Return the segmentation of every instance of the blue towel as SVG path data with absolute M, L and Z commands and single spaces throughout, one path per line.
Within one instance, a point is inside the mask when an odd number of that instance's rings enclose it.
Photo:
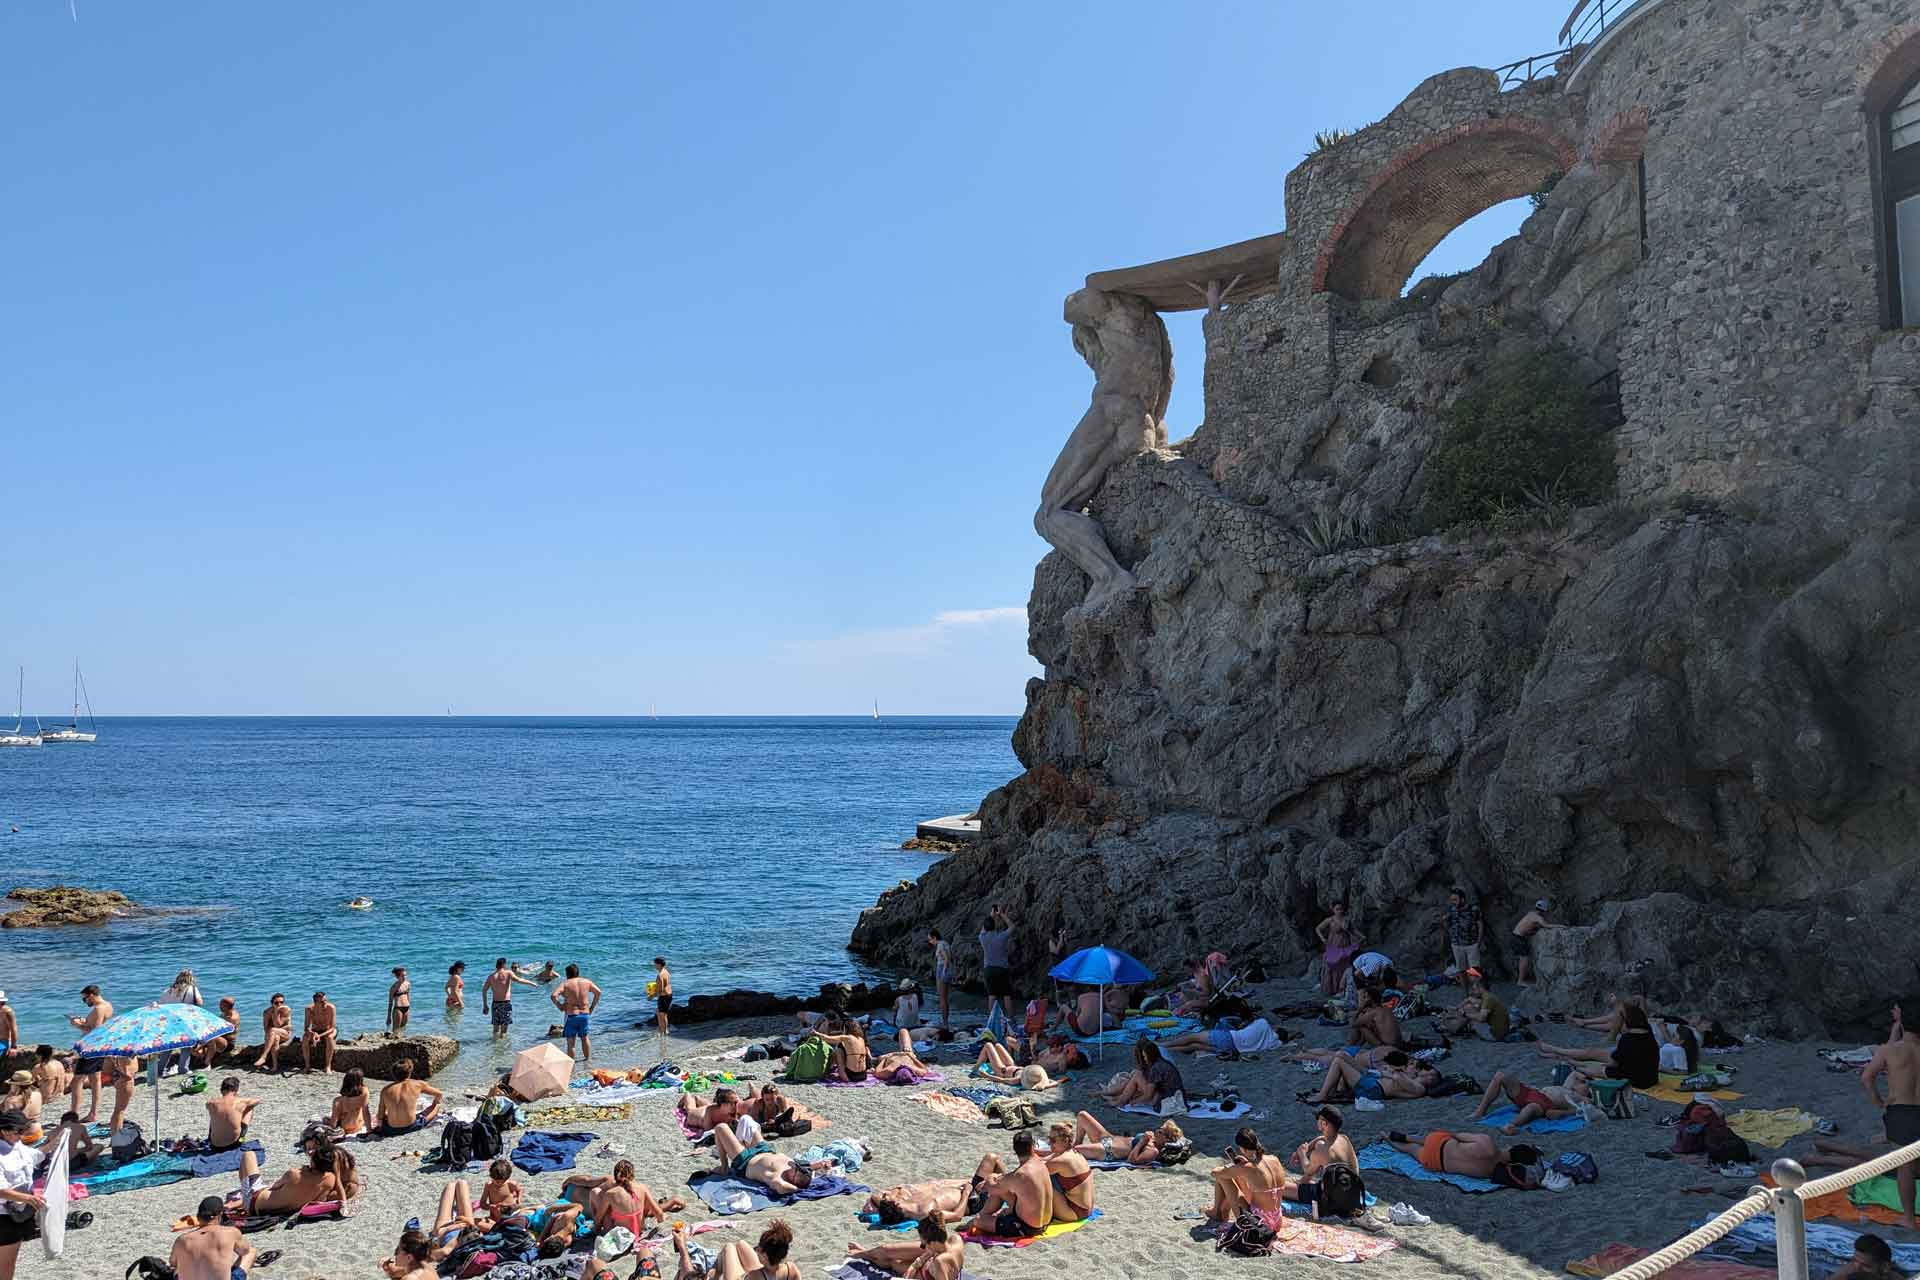
M 522 1136 L 512 1155 L 513 1165 L 530 1174 L 568 1170 L 575 1167 L 575 1156 L 599 1137 L 594 1133 L 532 1131 Z
M 1436 1173 L 1426 1169 L 1412 1156 L 1399 1151 L 1383 1142 L 1375 1142 L 1357 1152 L 1361 1170 L 1389 1171 L 1418 1181 L 1446 1183 L 1466 1192 L 1481 1193 L 1501 1190 L 1498 1185 L 1488 1180 L 1455 1173 Z
M 130 1162 L 96 1173 L 84 1173 L 72 1178 L 73 1185 L 86 1186 L 89 1197 L 94 1197 L 162 1185 L 191 1178 L 193 1174 L 188 1159 L 166 1155 L 154 1155 Z
M 1842 1261 L 1851 1260 L 1859 1233 L 1839 1226 L 1820 1222 L 1805 1223 L 1808 1249 Z M 1776 1224 L 1772 1214 L 1762 1214 L 1741 1224 L 1724 1238 L 1725 1243 L 1750 1251 L 1777 1251 Z M 1895 1266 L 1906 1273 L 1920 1270 L 1920 1244 L 1902 1244 L 1889 1241 Z M 1709 1219 L 1703 1218 L 1694 1229 Z
M 745 1213 L 755 1212 L 776 1205 L 857 1193 L 870 1193 L 871 1187 L 849 1183 L 846 1179 L 831 1175 L 816 1175 L 809 1186 L 782 1200 L 773 1199 L 762 1184 L 742 1179 L 709 1175 L 702 1177 L 698 1175 L 688 1181 L 701 1200 L 722 1216 L 739 1211 L 722 1208 L 722 1202 L 745 1192 L 751 1203 Z
M 239 1147 L 226 1152 L 193 1156 L 190 1161 L 191 1177 L 200 1178 L 229 1173 L 237 1173 L 241 1167 L 243 1153 L 251 1151 L 262 1166 L 266 1163 L 266 1154 L 261 1141 L 252 1140 Z
M 1538 1134 L 1573 1132 L 1584 1128 L 1587 1122 L 1583 1115 L 1576 1115 L 1555 1119 L 1537 1119 L 1524 1126 L 1526 1132 Z M 1512 1105 L 1506 1105 L 1489 1114 L 1480 1122 L 1485 1126 L 1502 1127 L 1511 1122 L 1518 1114 L 1518 1109 Z
M 943 1090 L 949 1095 L 963 1099 L 983 1108 L 990 1102 L 998 1098 L 1011 1096 L 1011 1090 L 988 1086 L 956 1086 Z
M 1072 1036 L 1075 1042 L 1082 1045 L 1127 1044 L 1143 1037 L 1156 1040 L 1162 1040 L 1186 1034 L 1199 1029 L 1202 1025 L 1197 1019 L 1186 1017 L 1174 1018 L 1176 1025 L 1168 1027 L 1149 1027 L 1149 1017 L 1142 1016 L 1125 1019 L 1118 1027 L 1110 1027 L 1100 1034 L 1093 1036 Z M 1154 1015 L 1150 1021 L 1166 1021 L 1166 1015 Z

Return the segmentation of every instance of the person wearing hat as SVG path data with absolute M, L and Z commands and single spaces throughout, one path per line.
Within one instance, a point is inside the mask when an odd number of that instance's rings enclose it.
M 4 991 L 0 991 L 0 1054 L 4 1054 L 18 1043 L 19 1037 L 16 1017 L 6 998 Z
M 209 1195 L 200 1201 L 191 1226 L 175 1239 L 169 1259 L 178 1280 L 243 1280 L 254 1261 L 254 1249 L 237 1228 L 223 1224 L 225 1203 L 219 1195 Z
M 21 1245 L 40 1236 L 38 1213 L 46 1208 L 45 1200 L 34 1190 L 34 1173 L 48 1156 L 26 1141 L 27 1121 L 18 1111 L 0 1110 L 0 1280 L 12 1280 Z
M 44 1099 L 30 1071 L 23 1069 L 12 1073 L 8 1080 L 4 1099 L 0 1099 L 0 1109 L 20 1112 L 28 1123 L 27 1141 L 36 1143 L 43 1137 L 40 1122 Z
M 1513 928 L 1513 935 L 1518 941 L 1518 982 L 1522 985 L 1532 985 L 1537 979 L 1534 957 L 1537 933 L 1549 923 L 1545 915 L 1550 909 L 1550 900 L 1541 897 L 1534 905 L 1533 909 L 1522 916 Z
M 917 984 L 911 979 L 905 979 L 897 989 L 897 996 L 893 1006 L 893 1020 L 895 1027 L 903 1029 L 917 1029 L 921 1024 L 920 1012 L 921 998 Z

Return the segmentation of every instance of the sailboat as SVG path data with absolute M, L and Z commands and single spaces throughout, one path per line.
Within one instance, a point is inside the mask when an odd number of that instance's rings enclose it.
M 65 726 L 56 725 L 51 731 L 42 731 L 41 738 L 44 743 L 93 743 L 97 736 L 97 728 L 90 705 L 90 699 L 86 698 L 80 670 L 76 659 L 74 671 L 74 684 L 72 718 Z M 90 731 L 82 731 L 78 725 L 83 701 L 85 702 Z
M 24 667 L 20 671 L 16 702 L 16 725 L 11 733 L 0 734 L 0 747 L 39 747 L 43 741 L 38 733 L 29 735 L 22 732 L 23 720 L 22 713 L 24 682 Z
M 878 707 L 877 699 L 875 699 L 873 707 L 873 717 L 876 721 L 881 719 L 880 713 Z

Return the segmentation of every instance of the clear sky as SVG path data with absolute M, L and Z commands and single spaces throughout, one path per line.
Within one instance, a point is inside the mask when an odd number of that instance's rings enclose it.
M 6 598 L 0 669 L 26 664 L 29 714 L 60 709 L 77 655 L 101 714 L 236 713 L 699 713 L 1018 712 L 1030 675 L 1022 611 L 1043 546 L 1030 527 L 1040 480 L 1086 403 L 1091 375 L 1073 352 L 1059 303 L 1087 274 L 1280 230 L 1283 178 L 1320 129 L 1378 119 L 1429 74 L 1458 65 L 1495 65 L 1552 47 L 1564 5 L 1263 3 L 711 4 L 348 0 L 304 5 L 73 0 L 14 0 L 0 9 L 7 207 L 0 217 L 0 465 L 12 514 L 0 531 Z M 1198 425 L 1201 343 L 1194 316 L 1175 319 L 1174 437 Z M 1511 206 L 1483 216 L 1436 251 L 1434 270 L 1469 267 L 1519 221 Z

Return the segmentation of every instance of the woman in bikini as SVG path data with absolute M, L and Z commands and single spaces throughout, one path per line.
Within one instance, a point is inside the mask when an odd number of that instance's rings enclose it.
M 253 1065 L 254 1069 L 279 1070 L 279 1052 L 292 1040 L 291 1025 L 291 1009 L 286 1005 L 284 995 L 276 992 L 271 998 L 269 1005 L 263 1012 L 264 1043 L 259 1057 Z
M 410 1017 L 411 987 L 405 967 L 395 967 L 392 972 L 396 981 L 390 986 L 389 997 L 388 1028 L 390 1032 L 397 1035 L 404 1031 Z
M 1214 1221 L 1232 1222 L 1244 1208 L 1252 1207 L 1272 1226 L 1277 1226 L 1282 1213 L 1280 1202 L 1289 1183 L 1284 1161 L 1262 1148 L 1254 1129 L 1247 1127 L 1239 1130 L 1227 1154 L 1228 1162 L 1211 1173 L 1216 1188 L 1208 1216 Z
M 1087 1157 L 1074 1147 L 1074 1127 L 1057 1121 L 1049 1128 L 1049 1145 L 1052 1153 L 1046 1162 L 1054 1189 L 1053 1220 L 1057 1222 L 1077 1222 L 1085 1219 L 1094 1207 L 1093 1171 L 1088 1164 Z
M 1323 944 L 1323 992 L 1331 997 L 1343 993 L 1348 968 L 1360 949 L 1360 935 L 1351 926 L 1347 918 L 1347 903 L 1343 900 L 1332 903 L 1330 916 L 1317 926 L 1316 935 Z
M 446 998 L 446 1006 L 448 1010 L 464 1009 L 464 961 L 450 965 L 448 981 L 445 986 Z
M 1178 1145 L 1186 1142 L 1181 1128 L 1170 1119 L 1157 1128 L 1134 1135 L 1112 1133 L 1087 1111 L 1080 1111 L 1070 1134 L 1071 1147 L 1087 1160 L 1122 1161 L 1135 1165 L 1149 1165 L 1159 1161 Z
M 757 1248 L 738 1241 L 728 1243 L 718 1252 L 714 1267 L 703 1269 L 694 1263 L 687 1248 L 683 1227 L 675 1226 L 673 1238 L 680 1262 L 677 1280 L 800 1280 L 800 1271 L 788 1258 L 793 1239 L 792 1229 L 783 1220 L 775 1220 L 760 1236 Z
M 638 1240 L 645 1236 L 647 1220 L 654 1219 L 664 1223 L 669 1209 L 656 1200 L 647 1185 L 637 1181 L 635 1167 L 630 1160 L 621 1159 L 615 1165 L 611 1175 L 570 1175 L 563 1184 L 563 1190 L 579 1187 L 588 1189 L 586 1208 L 593 1222 L 596 1235 L 603 1235 L 614 1227 L 625 1227 Z
M 331 1104 L 329 1123 L 344 1136 L 365 1132 L 373 1127 L 369 1095 L 365 1085 L 363 1071 L 357 1067 L 344 1073 L 339 1094 Z

